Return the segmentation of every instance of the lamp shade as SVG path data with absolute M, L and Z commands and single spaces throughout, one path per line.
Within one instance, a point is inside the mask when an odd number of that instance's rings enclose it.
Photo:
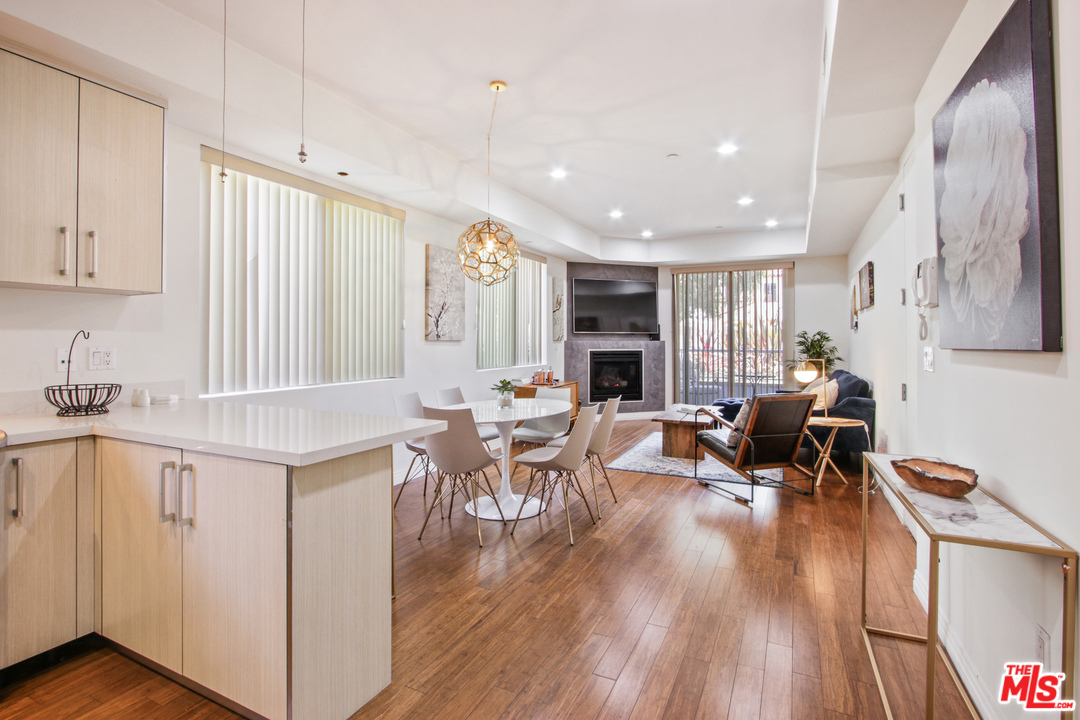
M 818 367 L 811 360 L 803 359 L 796 367 L 794 371 L 795 378 L 799 383 L 806 384 L 811 382 L 817 378 L 819 373 Z
M 515 238 L 510 230 L 505 226 L 488 218 L 471 226 L 458 238 L 458 259 L 463 272 L 472 280 L 488 285 L 496 284 L 506 279 L 517 262 L 519 253 Z

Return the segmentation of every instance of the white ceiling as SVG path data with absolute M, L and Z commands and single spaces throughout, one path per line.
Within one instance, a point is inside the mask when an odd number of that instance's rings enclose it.
M 550 0 L 544 3 L 510 3 L 491 0 L 357 3 L 353 0 L 307 0 L 308 170 L 350 169 L 350 183 L 456 220 L 487 209 L 482 187 L 487 133 L 494 97 L 487 82 L 499 78 L 510 86 L 499 98 L 492 139 L 492 213 L 562 257 L 602 257 L 607 246 L 627 260 L 627 239 L 638 239 L 642 261 L 725 260 L 736 246 L 741 257 L 791 251 L 795 235 L 808 236 L 810 255 L 846 253 L 893 176 L 912 129 L 912 107 L 927 72 L 963 5 L 963 0 L 667 0 Z M 59 41 L 49 50 L 87 64 L 101 53 L 98 70 L 123 76 L 125 64 L 139 71 L 119 78 L 166 96 L 173 118 L 202 133 L 220 124 L 220 40 L 223 0 L 0 0 L 0 10 L 31 25 L 21 28 L 0 18 L 0 32 L 38 44 L 50 42 L 26 27 L 38 27 L 95 52 L 81 53 Z M 255 147 L 263 138 L 248 133 L 238 142 L 268 157 L 295 161 L 300 129 L 301 0 L 228 0 L 230 46 L 248 51 L 247 78 L 266 66 L 266 81 L 230 85 L 230 106 L 274 105 L 273 147 Z M 369 121 L 326 116 L 323 93 L 374 117 Z M 715 151 L 722 142 L 735 142 L 740 150 L 727 158 Z M 829 76 L 823 75 L 823 44 L 830 29 Z M 567 170 L 564 180 L 549 177 L 555 167 Z M 746 194 L 755 200 L 745 208 L 735 202 Z M 639 240 L 645 228 L 655 233 L 652 242 Z M 618 221 L 607 216 L 614 208 L 625 213 Z M 768 219 L 778 220 L 778 230 L 765 230 Z

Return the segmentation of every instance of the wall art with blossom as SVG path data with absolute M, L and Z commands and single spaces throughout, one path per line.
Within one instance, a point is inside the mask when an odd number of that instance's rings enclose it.
M 464 340 L 465 318 L 465 277 L 461 270 L 454 250 L 429 244 L 426 247 L 426 318 L 425 339 L 429 341 L 455 342 Z
M 1016 0 L 933 121 L 941 341 L 943 348 L 1061 351 L 1061 281 L 1055 121 L 1049 0 Z

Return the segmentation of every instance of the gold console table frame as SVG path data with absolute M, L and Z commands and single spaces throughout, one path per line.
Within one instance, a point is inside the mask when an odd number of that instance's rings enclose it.
M 891 460 L 908 458 L 913 456 L 863 453 L 861 630 L 887 718 L 894 720 L 870 638 L 871 634 L 924 643 L 927 647 L 926 688 L 926 719 L 934 719 L 936 680 L 936 658 L 939 653 L 973 718 L 979 719 L 979 715 L 953 664 L 938 639 L 939 550 L 942 542 L 1014 551 L 1062 558 L 1063 580 L 1062 671 L 1065 675 L 1062 691 L 1065 699 L 1074 699 L 1074 682 L 1077 580 L 1076 576 L 1077 552 L 994 496 L 979 487 L 961 499 L 950 499 L 919 491 L 904 483 L 891 466 Z M 930 539 L 930 556 L 927 631 L 925 637 L 867 626 L 867 570 L 869 481 L 872 471 L 897 499 Z M 1015 530 L 1013 538 L 1006 537 L 1007 533 L 992 532 L 994 523 L 971 523 L 965 527 L 941 518 L 927 517 L 917 505 L 946 505 L 967 500 L 995 515 Z M 1062 711 L 1061 718 L 1073 718 L 1072 711 Z

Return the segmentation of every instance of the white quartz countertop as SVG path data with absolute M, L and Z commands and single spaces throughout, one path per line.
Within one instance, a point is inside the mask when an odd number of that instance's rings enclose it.
M 51 413 L 0 415 L 0 428 L 7 433 L 9 446 L 44 441 L 94 435 L 221 455 L 295 466 L 304 466 L 361 452 L 445 430 L 446 423 L 439 421 L 260 405 L 214 400 L 182 400 L 172 405 L 152 405 L 148 407 L 116 406 L 107 414 L 89 417 L 61 418 Z

